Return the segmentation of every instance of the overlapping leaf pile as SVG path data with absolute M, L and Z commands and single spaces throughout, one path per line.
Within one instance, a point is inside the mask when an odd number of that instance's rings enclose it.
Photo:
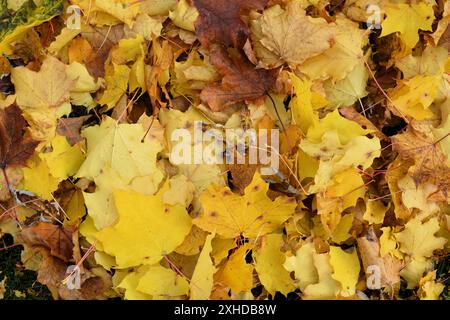
M 0 117 L 0 232 L 13 234 L 17 244 L 23 245 L 22 262 L 26 268 L 37 271 L 37 281 L 47 285 L 56 299 L 105 299 L 119 296 L 128 299 L 272 299 L 284 296 L 293 299 L 433 299 L 448 298 L 448 259 L 450 223 L 450 75 L 449 42 L 450 2 L 438 0 L 397 1 L 379 0 L 192 0 L 127 0 L 59 1 L 1 0 Z M 203 127 L 220 131 L 227 128 L 280 129 L 279 173 L 262 177 L 259 164 L 174 164 L 169 155 L 175 147 L 170 135 L 179 127 L 193 133 L 195 121 L 203 121 Z M 80 6 L 80 29 L 67 25 L 66 21 L 76 22 L 68 5 Z M 372 24 L 374 12 L 379 14 L 381 25 Z

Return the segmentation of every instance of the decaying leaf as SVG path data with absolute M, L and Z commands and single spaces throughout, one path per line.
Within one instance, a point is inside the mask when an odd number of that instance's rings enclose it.
M 52 298 L 56 299 L 201 300 L 211 299 L 272 301 L 309 299 L 366 300 L 436 300 L 449 298 L 448 263 L 450 244 L 450 116 L 449 1 L 347 0 L 0 0 L 0 263 L 0 297 L 17 299 Z M 186 317 L 199 310 L 180 303 Z
M 21 113 L 21 111 L 18 106 L 14 104 L 0 111 L 0 167 L 3 168 L 24 165 L 25 161 L 33 155 L 35 147 L 37 146 L 38 142 L 28 137 L 24 136 L 25 132 L 25 128 L 27 124 Z
M 220 111 L 224 109 L 228 106 L 234 103 L 246 100 L 254 100 L 264 95 L 274 83 L 274 77 L 270 72 L 263 70 L 257 70 L 250 62 L 239 56 L 230 56 L 223 47 L 216 46 L 211 49 L 210 58 L 211 62 L 218 70 L 223 77 L 221 83 L 208 85 L 202 90 L 200 97 L 204 102 L 206 102 L 213 111 Z
M 214 43 L 222 44 L 226 46 L 233 46 L 237 48 L 242 48 L 250 33 L 247 26 L 240 18 L 240 14 L 253 9 L 260 10 L 264 8 L 268 0 L 205 0 L 193 0 L 194 4 L 199 12 L 199 16 L 195 24 L 197 35 L 202 44 L 207 47 Z

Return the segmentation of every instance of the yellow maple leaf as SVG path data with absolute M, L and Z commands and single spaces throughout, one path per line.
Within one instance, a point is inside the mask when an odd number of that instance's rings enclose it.
M 175 249 L 175 253 L 187 256 L 193 256 L 199 254 L 201 250 L 205 243 L 208 233 L 197 227 L 197 226 L 193 225 L 189 234 L 185 238 L 183 242 Z
M 240 247 L 230 256 L 228 260 L 223 266 L 217 273 L 216 282 L 231 289 L 234 293 L 238 293 L 248 291 L 253 287 L 253 279 L 252 274 L 254 269 L 253 265 L 246 262 L 246 257 L 249 253 L 249 251 L 253 248 L 253 244 L 247 243 Z
M 145 196 L 133 191 L 114 191 L 114 201 L 119 217 L 117 223 L 111 226 L 98 231 L 95 236 L 102 244 L 105 252 L 115 257 L 119 268 L 124 268 L 144 264 L 155 264 L 164 256 L 173 251 L 177 246 L 181 244 L 191 228 L 191 219 L 183 206 L 179 205 L 172 206 L 163 204 L 160 193 L 152 196 Z
M 314 258 L 315 250 L 314 245 L 311 241 L 302 245 L 296 252 L 294 256 L 287 256 L 283 265 L 286 270 L 290 272 L 294 272 L 294 274 L 297 284 L 301 291 L 304 291 L 307 286 L 311 284 L 317 283 L 318 279 L 318 274 L 314 264 Z
M 172 10 L 176 7 L 178 1 L 176 0 L 148 0 L 144 2 L 142 2 L 140 8 L 141 12 L 144 12 L 152 16 L 163 15 L 167 15 Z
M 380 238 L 380 253 L 381 257 L 383 257 L 387 255 L 391 255 L 400 259 L 404 258 L 402 254 L 399 250 L 399 245 L 393 233 L 392 232 L 392 228 L 390 227 L 384 227 L 380 229 L 383 232 Z
M 90 193 L 85 191 L 83 194 L 85 200 L 85 204 L 88 210 L 88 214 L 92 218 L 95 225 L 99 230 L 112 225 L 117 221 L 118 216 L 113 198 L 113 190 L 128 190 L 132 189 L 119 175 L 116 171 L 108 166 L 105 166 L 100 174 L 94 178 L 95 186 L 96 184 L 95 192 Z M 138 192 L 142 190 L 134 190 Z
M 433 213 L 439 210 L 439 207 L 436 202 L 428 201 L 428 197 L 432 194 L 437 191 L 438 187 L 428 182 L 417 185 L 412 177 L 408 175 L 404 175 L 406 176 L 398 181 L 398 185 L 399 189 L 402 193 L 401 195 L 403 204 L 409 209 L 416 208 L 420 210 L 429 214 Z
M 213 276 L 216 271 L 210 255 L 212 251 L 212 246 L 211 242 L 215 235 L 211 234 L 206 237 L 204 245 L 199 257 L 190 282 L 190 300 L 204 300 L 208 299 L 211 293 L 213 286 Z
M 218 165 L 210 164 L 195 164 L 192 157 L 191 158 L 192 162 L 188 163 L 184 163 L 177 165 L 180 174 L 182 174 L 187 178 L 187 182 L 195 185 L 194 198 L 192 202 L 195 212 L 201 211 L 201 206 L 199 200 L 200 195 L 207 189 L 207 187 L 213 184 L 221 186 L 225 185 L 224 175 L 222 174 L 222 170 Z M 184 145 L 184 142 L 174 141 L 172 139 L 172 134 L 176 129 L 183 128 L 188 128 L 189 133 L 193 138 L 194 134 L 194 121 L 200 121 L 204 123 L 210 123 L 210 121 L 201 113 L 195 108 L 191 107 L 186 112 L 182 112 L 178 110 L 170 109 L 161 109 L 159 115 L 161 123 L 164 127 L 164 135 L 166 143 L 168 147 L 168 152 L 171 154 L 177 153 L 177 145 Z M 191 149 L 191 155 L 195 152 L 193 144 L 187 147 Z M 204 142 L 203 146 L 206 147 L 211 141 Z
M 360 265 L 358 255 L 356 249 L 349 253 L 341 249 L 340 247 L 330 246 L 330 263 L 333 269 L 332 278 L 336 280 L 341 284 L 341 288 L 340 293 L 343 296 L 351 296 L 355 294 L 357 281 L 358 282 L 360 270 Z
M 65 212 L 67 214 L 67 218 L 64 221 L 64 225 L 78 225 L 86 213 L 85 203 L 82 192 L 80 190 L 76 190 L 72 195 L 66 207 Z
M 440 82 L 440 77 L 436 76 L 429 76 L 417 75 L 410 79 L 402 82 L 395 88 L 389 92 L 392 102 L 390 105 L 394 107 L 393 112 L 400 113 L 395 109 L 399 109 L 403 114 L 399 115 L 407 115 L 418 120 L 429 119 L 433 117 L 434 113 L 429 108 L 433 102 L 437 94 Z
M 199 51 L 194 50 L 189 53 L 186 61 L 175 61 L 174 64 L 173 73 L 171 81 L 173 84 L 170 91 L 177 96 L 192 94 L 204 88 L 207 82 L 218 80 L 216 69 L 211 64 L 207 56 L 203 58 L 201 57 Z
M 315 192 L 324 191 L 327 187 L 331 185 L 333 176 L 348 169 L 360 166 L 364 169 L 368 168 L 372 164 L 373 160 L 379 156 L 381 147 L 379 139 L 375 137 L 371 139 L 364 136 L 359 136 L 354 138 L 345 144 L 341 144 L 338 132 L 334 130 L 324 132 L 320 143 L 313 143 L 309 140 L 303 140 L 300 144 L 300 148 L 311 157 L 319 160 L 319 166 L 314 179 L 315 184 L 310 187 L 310 192 Z
M 177 26 L 188 31 L 195 32 L 195 28 L 194 24 L 198 16 L 198 10 L 193 6 L 191 6 L 187 0 L 180 0 L 174 10 L 169 12 L 169 17 L 173 22 Z
M 432 5 L 427 3 L 409 4 L 397 3 L 399 4 L 389 4 L 385 9 L 387 17 L 382 23 L 382 30 L 381 37 L 397 32 L 399 32 L 400 37 L 409 48 L 413 48 L 419 40 L 418 30 L 431 31 L 432 29 L 432 24 L 434 20 L 434 13 Z
M 418 75 L 429 76 L 442 75 L 445 70 L 445 64 L 448 58 L 448 53 L 446 49 L 442 47 L 435 47 L 427 46 L 420 56 L 409 55 L 403 58 L 396 61 L 395 66 L 400 69 L 403 73 L 404 79 L 408 80 Z
M 342 144 L 346 144 L 355 137 L 362 136 L 367 134 L 372 133 L 372 130 L 362 128 L 359 124 L 354 121 L 349 120 L 341 116 L 338 110 L 334 110 L 333 112 L 330 112 L 315 125 L 310 127 L 307 133 L 307 139 L 314 143 L 319 143 L 322 139 L 323 135 L 328 131 L 336 130 L 339 136 L 339 140 Z
M 90 93 L 94 93 L 99 90 L 103 83 L 103 79 L 99 79 L 96 81 L 89 73 L 85 65 L 84 65 L 75 61 L 68 65 L 66 69 L 66 73 L 69 79 L 76 81 L 74 86 L 70 92 L 70 101 L 75 105 L 83 105 L 89 109 L 94 108 L 96 104 Z
M 23 109 L 31 108 L 58 107 L 68 99 L 70 89 L 74 87 L 76 81 L 70 80 L 66 74 L 66 65 L 61 62 L 57 59 L 51 56 L 47 56 L 43 63 L 39 72 L 36 72 L 21 66 L 13 68 L 11 72 L 16 91 L 17 102 Z
M 145 134 L 143 127 L 139 124 L 119 124 L 110 117 L 105 117 L 100 126 L 94 126 L 86 128 L 82 132 L 82 136 L 87 139 L 87 156 L 76 176 L 93 179 L 99 175 L 105 167 L 110 167 L 116 171 L 125 183 L 130 183 L 134 179 L 141 177 L 150 176 L 153 183 L 153 189 L 158 186 L 163 176 L 162 172 L 156 167 L 156 158 L 158 153 L 162 148 L 161 143 L 154 139 L 150 140 L 148 139 L 142 140 Z
M 367 95 L 366 86 L 369 75 L 366 67 L 363 62 L 360 61 L 348 74 L 345 78 L 336 82 L 332 81 L 331 79 L 326 81 L 323 85 L 325 90 L 327 100 L 329 101 L 328 108 L 333 109 L 333 108 L 350 106 Z
M 133 20 L 140 10 L 140 3 L 132 0 L 96 0 L 95 4 L 98 9 L 103 11 L 108 14 L 111 15 L 130 26 L 133 24 Z
M 439 297 L 445 288 L 445 285 L 442 283 L 436 282 L 436 271 L 430 271 L 427 275 L 422 278 L 421 278 L 419 283 L 420 287 L 418 293 L 419 298 L 422 300 L 439 300 Z
M 369 224 L 378 224 L 383 223 L 385 215 L 390 206 L 390 203 L 387 207 L 381 202 L 383 201 L 366 201 L 366 210 L 364 213 L 363 219 L 369 222 Z
M 336 30 L 335 41 L 331 47 L 321 54 L 306 60 L 300 67 L 301 72 L 305 74 L 311 79 L 326 79 L 330 78 L 334 82 L 344 79 L 361 61 L 364 55 L 362 48 L 367 44 L 368 38 L 368 33 L 360 29 L 357 23 L 349 20 L 341 15 L 336 16 Z
M 433 254 L 433 250 L 442 249 L 447 240 L 445 238 L 437 237 L 434 234 L 440 230 L 439 222 L 436 217 L 434 217 L 423 223 L 420 216 L 417 216 L 406 223 L 404 230 L 394 235 L 400 244 L 400 250 L 414 258 L 431 257 Z
M 42 160 L 46 162 L 49 168 L 51 174 L 56 178 L 62 180 L 66 179 L 70 176 L 73 176 L 78 170 L 84 160 L 84 156 L 81 150 L 79 145 L 72 146 L 68 143 L 66 138 L 64 136 L 56 135 L 53 139 L 51 143 L 52 151 L 48 153 L 40 153 L 39 156 Z
M 269 234 L 262 238 L 260 247 L 254 255 L 255 261 L 255 269 L 262 284 L 269 293 L 273 296 L 278 291 L 285 295 L 294 290 L 295 288 L 294 284 L 287 270 L 282 266 L 285 260 L 285 256 L 283 252 L 281 252 L 281 248 L 284 243 L 283 238 L 281 234 Z
M 182 175 L 176 175 L 170 179 L 169 184 L 170 182 L 170 188 L 163 196 L 163 201 L 168 204 L 174 205 L 178 203 L 187 207 L 189 206 L 193 199 L 195 190 L 195 186 L 192 182 L 188 180 L 186 176 Z
M 243 196 L 235 194 L 227 187 L 216 186 L 216 185 L 210 187 L 200 195 L 200 202 L 203 208 L 203 213 L 192 222 L 204 230 L 211 232 L 215 232 L 222 237 L 227 238 L 233 238 L 241 235 L 246 237 L 255 238 L 263 235 L 276 229 L 293 214 L 294 210 L 297 205 L 295 199 L 283 196 L 279 197 L 273 201 L 266 195 L 269 186 L 261 177 L 259 173 L 255 173 L 253 180 L 246 188 Z
M 133 272 L 128 272 L 124 270 L 117 270 L 114 276 L 113 281 L 118 282 L 117 287 L 125 290 L 124 294 L 124 298 L 128 300 L 151 300 L 152 296 L 137 290 L 137 287 L 142 276 L 148 270 L 148 266 L 142 266 Z
M 115 106 L 122 96 L 126 93 L 131 70 L 125 65 L 120 65 L 113 63 L 105 68 L 106 70 L 106 74 L 105 78 L 106 84 L 106 89 L 98 103 L 102 105 L 107 105 L 108 109 L 115 107 Z
M 214 261 L 214 264 L 217 266 L 227 257 L 230 250 L 235 248 L 236 246 L 234 239 L 223 239 L 215 237 L 212 241 L 212 251 L 211 255 Z
M 28 167 L 23 167 L 23 180 L 21 184 L 23 189 L 30 191 L 36 195 L 46 200 L 52 201 L 54 198 L 52 194 L 58 188 L 59 182 L 62 180 L 56 178 L 50 173 L 50 169 L 45 161 L 40 160 L 38 157 L 36 157 L 28 162 L 29 163 Z
M 333 298 L 337 295 L 340 290 L 340 284 L 332 278 L 333 271 L 332 267 L 330 263 L 330 254 L 319 254 L 315 253 L 313 256 L 314 265 L 317 271 L 318 279 L 317 283 L 310 284 L 305 288 L 304 292 L 303 299 L 329 299 Z
M 405 268 L 403 268 L 400 272 L 401 277 L 406 280 L 408 289 L 413 289 L 419 286 L 420 281 L 424 274 L 426 272 L 431 270 L 433 265 L 432 261 L 428 259 L 418 258 L 420 259 L 411 259 L 408 263 Z
M 32 137 L 37 140 L 48 142 L 54 137 L 58 115 L 57 109 L 68 102 L 70 94 L 70 90 L 74 87 L 76 82 L 68 77 L 66 70 L 67 66 L 52 56 L 47 56 L 44 61 L 38 73 L 22 66 L 11 69 L 12 80 L 14 84 L 16 93 L 16 102 L 24 112 L 24 116 L 31 126 L 31 131 Z
M 354 215 L 355 214 L 351 213 L 342 216 L 339 222 L 333 231 L 331 235 L 331 240 L 336 243 L 341 243 L 345 241 L 351 237 L 350 231 L 353 225 Z
M 319 119 L 314 110 L 327 104 L 327 102 L 319 93 L 311 91 L 311 82 L 307 80 L 303 80 L 299 78 L 294 74 L 290 74 L 290 78 L 293 85 L 296 96 L 292 99 L 289 106 L 291 110 L 293 122 L 298 125 L 305 135 L 307 133 L 309 128 L 318 124 Z
M 133 24 L 132 28 L 125 26 L 124 30 L 126 38 L 132 38 L 138 35 L 143 36 L 146 40 L 151 41 L 153 36 L 159 37 L 163 28 L 162 23 L 162 19 L 157 17 L 153 17 L 147 14 L 142 12 L 137 15 Z
M 66 27 L 64 27 L 61 31 L 60 33 L 50 45 L 49 44 L 48 51 L 53 55 L 57 55 L 62 48 L 64 47 L 73 39 L 79 34 L 81 33 L 81 29 L 70 29 Z
M 165 268 L 159 265 L 155 265 L 153 266 L 149 266 L 147 270 L 141 276 L 136 287 L 136 290 L 146 294 L 151 295 L 153 299 L 168 299 L 172 297 L 183 296 L 188 294 L 189 290 L 189 285 L 186 279 L 171 269 Z

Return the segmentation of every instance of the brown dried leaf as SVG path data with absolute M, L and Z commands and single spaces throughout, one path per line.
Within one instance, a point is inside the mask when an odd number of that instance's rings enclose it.
M 83 124 L 90 116 L 80 116 L 82 117 L 70 118 L 62 118 L 58 120 L 57 129 L 57 133 L 66 137 L 68 142 L 72 146 L 82 141 L 83 139 L 80 135 L 80 131 Z
M 245 58 L 240 55 L 229 55 L 225 48 L 220 46 L 215 46 L 211 49 L 210 56 L 210 61 L 217 69 L 220 74 L 223 75 L 221 84 L 209 84 L 203 89 L 200 96 L 201 100 L 208 104 L 212 111 L 221 111 L 230 105 L 240 101 L 257 99 L 264 95 L 272 86 L 275 82 L 275 78 L 272 72 L 262 69 L 258 69 Z
M 215 42 L 227 46 L 233 46 L 237 48 L 242 48 L 247 40 L 250 33 L 247 25 L 240 19 L 240 14 L 253 9 L 258 10 L 262 10 L 267 4 L 269 0 L 193 0 L 194 4 L 199 12 L 199 16 L 195 24 L 196 33 L 202 45 L 208 47 Z
M 228 169 L 230 170 L 232 178 L 233 185 L 238 189 L 241 195 L 243 195 L 245 189 L 251 182 L 255 173 L 258 168 L 258 165 L 253 164 L 248 164 L 248 159 L 245 164 L 234 164 L 228 165 Z
M 27 124 L 21 113 L 20 109 L 15 103 L 1 111 L 0 112 L 0 168 L 4 169 L 8 166 L 22 166 L 28 158 L 33 155 L 35 148 L 39 143 L 28 137 L 24 137 L 24 129 Z
M 21 236 L 26 244 L 33 245 L 40 245 L 50 249 L 51 255 L 60 259 L 65 262 L 72 260 L 73 252 L 72 234 L 75 230 L 75 228 L 69 227 L 62 227 L 57 225 L 41 222 L 33 226 L 22 230 Z

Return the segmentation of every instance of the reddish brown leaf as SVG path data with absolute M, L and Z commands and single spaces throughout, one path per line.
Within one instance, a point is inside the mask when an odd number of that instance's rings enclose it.
M 242 48 L 248 38 L 250 32 L 246 24 L 241 20 L 240 15 L 252 9 L 261 10 L 267 5 L 268 0 L 193 0 L 194 4 L 199 12 L 199 16 L 195 24 L 197 36 L 203 46 L 208 47 L 215 42 L 227 46 L 233 46 L 237 48 Z
M 32 245 L 40 245 L 50 249 L 50 253 L 54 256 L 66 262 L 72 260 L 73 252 L 72 234 L 76 229 L 68 227 L 65 228 L 57 225 L 41 222 L 33 226 L 22 230 L 21 235 L 25 243 Z
M 74 145 L 82 141 L 80 134 L 80 130 L 83 124 L 90 116 L 82 116 L 75 118 L 62 118 L 58 120 L 57 129 L 57 133 L 66 137 L 70 145 Z
M 21 113 L 21 111 L 17 105 L 13 104 L 2 111 L 0 111 L 0 168 L 4 169 L 8 166 L 19 166 L 24 164 L 27 159 L 33 155 L 34 150 L 38 143 L 30 138 L 24 138 L 24 129 L 27 124 Z
M 37 279 L 40 283 L 50 286 L 56 287 L 60 286 L 62 280 L 65 278 L 66 274 L 67 265 L 65 263 L 51 255 L 49 251 L 42 247 L 34 247 L 33 250 L 35 254 L 42 256 L 42 261 L 39 267 Z
M 258 169 L 258 165 L 253 164 L 249 164 L 234 164 L 228 165 L 228 169 L 230 170 L 232 178 L 233 185 L 239 190 L 240 194 L 244 194 L 245 188 L 250 184 L 257 169 Z
M 275 81 L 273 72 L 262 69 L 258 69 L 245 58 L 240 55 L 236 55 L 230 56 L 224 48 L 220 46 L 215 46 L 211 49 L 210 56 L 210 61 L 223 76 L 221 84 L 211 84 L 206 86 L 202 91 L 200 96 L 201 100 L 208 104 L 213 111 L 220 111 L 232 104 L 240 101 L 249 100 L 254 100 L 261 97 L 271 88 Z
M 69 275 L 67 272 L 68 265 L 59 259 L 50 254 L 49 250 L 41 246 L 33 246 L 31 247 L 26 247 L 30 255 L 39 257 L 40 263 L 37 275 L 37 280 L 50 288 L 55 299 L 74 300 L 97 299 L 104 299 L 107 291 L 112 285 L 109 274 L 104 270 L 98 270 L 94 273 L 86 269 L 80 276 L 81 285 L 79 289 L 70 288 L 63 282 Z

